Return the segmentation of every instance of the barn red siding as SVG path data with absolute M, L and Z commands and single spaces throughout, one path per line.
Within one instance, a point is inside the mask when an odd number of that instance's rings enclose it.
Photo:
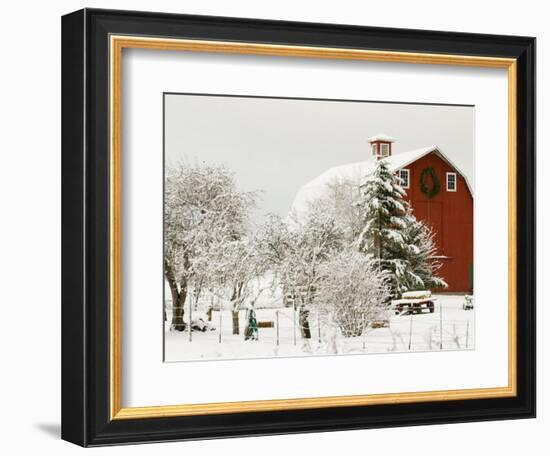
M 458 171 L 452 167 L 435 153 L 430 153 L 402 169 L 410 169 L 410 188 L 406 189 L 408 198 L 413 208 L 415 216 L 419 219 L 424 221 L 434 229 L 438 254 L 445 258 L 440 259 L 442 266 L 438 273 L 448 283 L 449 287 L 440 291 L 453 292 L 472 292 L 471 273 L 473 266 L 473 199 L 465 180 Z M 441 184 L 440 192 L 432 198 L 428 198 L 421 190 L 420 180 L 422 171 L 430 167 L 434 169 Z M 457 176 L 457 192 L 448 192 L 446 188 L 446 172 L 455 172 Z

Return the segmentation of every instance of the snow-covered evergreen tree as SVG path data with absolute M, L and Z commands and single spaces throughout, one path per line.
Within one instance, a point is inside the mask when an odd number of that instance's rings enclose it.
M 434 258 L 437 253 L 434 238 L 434 233 L 426 226 L 424 222 L 418 220 L 411 214 L 410 222 L 405 231 L 405 238 L 406 242 L 409 246 L 409 253 L 408 258 L 410 271 L 403 279 L 404 288 L 408 290 L 443 288 L 448 286 L 444 280 L 436 275 L 437 271 L 441 266 L 439 262 Z
M 358 240 L 359 250 L 370 255 L 377 260 L 379 269 L 387 274 L 392 297 L 396 298 L 406 291 L 447 286 L 442 280 L 434 275 L 436 269 L 431 259 L 435 251 L 433 237 L 422 222 L 417 221 L 408 202 L 405 198 L 406 193 L 401 186 L 399 179 L 390 169 L 385 160 L 379 160 L 373 174 L 368 177 L 362 188 L 362 197 L 359 203 L 363 217 L 363 228 Z
M 405 198 L 405 192 L 400 185 L 397 177 L 393 174 L 385 160 L 379 160 L 372 176 L 369 176 L 362 188 L 362 197 L 359 205 L 362 209 L 363 221 L 363 228 L 359 238 L 359 250 L 370 255 L 378 261 L 379 270 L 387 272 L 392 297 L 398 296 L 403 290 L 403 277 L 406 273 L 408 268 L 409 245 L 406 240 L 406 230 L 411 221 L 410 207 Z

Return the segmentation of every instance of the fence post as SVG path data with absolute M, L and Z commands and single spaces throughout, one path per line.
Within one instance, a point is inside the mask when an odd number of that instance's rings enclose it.
M 293 317 L 293 329 L 294 343 L 295 347 L 297 343 L 296 326 L 296 305 L 294 302 L 293 310 L 294 308 Z
M 279 310 L 277 310 L 276 313 L 276 326 L 277 324 L 276 331 L 276 345 L 279 346 Z
M 221 345 L 222 339 L 222 309 L 221 305 L 218 306 L 219 308 L 220 315 L 219 320 L 219 342 Z M 218 303 L 219 305 L 219 300 Z
M 365 315 L 362 315 L 362 347 L 364 351 L 366 348 L 366 322 L 365 324 L 366 320 Z
M 411 348 L 412 336 L 413 318 L 414 313 L 412 311 L 411 314 L 410 322 L 409 335 L 409 340 L 408 349 L 410 352 Z
M 318 310 L 318 343 L 321 344 L 321 324 L 320 317 L 320 313 Z
M 192 291 L 189 295 L 189 342 L 192 342 L 192 310 L 193 304 L 192 306 L 193 297 L 193 293 Z
M 443 310 L 442 301 L 439 306 L 440 316 L 440 348 L 441 352 L 443 350 L 442 337 L 442 320 L 443 322 L 442 312 Z

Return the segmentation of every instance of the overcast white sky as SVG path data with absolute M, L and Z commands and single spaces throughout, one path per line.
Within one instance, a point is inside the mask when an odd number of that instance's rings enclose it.
M 397 139 L 392 149 L 394 154 L 435 144 L 473 181 L 474 107 L 419 105 L 359 102 L 204 96 L 167 94 L 165 98 L 165 142 L 166 164 L 174 164 L 181 161 L 223 163 L 235 173 L 237 184 L 241 190 L 263 190 L 258 216 L 270 212 L 285 216 L 290 208 L 295 195 L 301 186 L 331 167 L 365 160 L 369 153 L 368 137 L 383 132 Z

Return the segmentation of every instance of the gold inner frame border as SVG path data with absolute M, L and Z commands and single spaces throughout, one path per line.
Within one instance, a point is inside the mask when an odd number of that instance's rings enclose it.
M 516 278 L 517 256 L 517 198 L 516 191 L 517 169 L 517 59 L 478 56 L 401 52 L 322 47 L 265 44 L 238 42 L 197 40 L 111 35 L 109 44 L 110 60 L 110 214 L 110 287 L 109 305 L 110 315 L 110 338 L 109 342 L 110 360 L 110 415 L 112 420 L 188 416 L 231 413 L 290 410 L 405 403 L 513 397 L 517 395 L 517 299 Z M 149 49 L 163 51 L 183 51 L 278 56 L 308 58 L 462 66 L 508 69 L 508 209 L 508 385 L 504 387 L 363 395 L 302 398 L 160 406 L 132 407 L 122 407 L 122 254 L 122 149 L 121 138 L 122 116 L 122 49 Z

